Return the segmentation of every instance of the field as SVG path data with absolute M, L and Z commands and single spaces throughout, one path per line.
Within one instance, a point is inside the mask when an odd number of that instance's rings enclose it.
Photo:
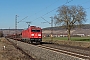
M 43 42 L 48 42 L 62 45 L 67 45 L 72 46 L 81 47 L 90 48 L 90 37 L 71 37 L 71 41 L 70 39 L 69 42 L 67 37 L 52 37 L 54 38 L 47 37 L 43 37 Z
M 29 60 L 29 58 L 22 53 L 22 52 L 17 49 L 9 42 L 4 38 L 0 38 L 0 60 Z M 2 47 L 5 46 L 5 48 Z
M 90 42 L 90 37 L 71 37 L 71 41 L 86 41 Z M 52 37 L 54 38 L 48 37 L 44 37 L 43 40 L 68 40 L 68 37 Z

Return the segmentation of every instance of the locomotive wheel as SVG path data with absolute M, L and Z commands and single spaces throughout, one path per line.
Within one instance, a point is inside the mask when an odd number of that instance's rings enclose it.
M 36 44 L 41 44 L 41 42 L 36 42 Z
M 33 42 L 34 41 L 31 41 L 31 45 Z

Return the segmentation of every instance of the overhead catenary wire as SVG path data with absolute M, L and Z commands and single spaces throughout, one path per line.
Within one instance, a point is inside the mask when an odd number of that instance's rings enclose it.
M 29 17 L 31 17 L 34 16 L 40 12 L 41 12 L 46 9 L 50 7 L 50 6 L 54 4 L 58 1 L 60 0 L 55 0 L 55 2 L 54 2 L 43 9 L 42 8 L 39 12 L 38 10 L 38 13 L 35 13 Z
M 40 17 L 48 23 L 51 24 L 51 23 L 47 21 L 47 20 L 42 17 Z
M 58 7 L 48 12 L 37 18 L 32 21 L 34 21 L 42 17 L 43 16 L 44 16 L 54 11 L 60 7 Z M 74 0 L 67 1 L 69 0 L 67 0 L 65 4 L 62 5 L 64 5 L 69 3 L 73 1 Z M 88 3 L 90 0 L 86 1 L 88 2 L 81 3 L 83 4 Z M 86 8 L 83 8 L 87 10 L 88 9 L 90 9 L 90 7 Z
M 60 7 L 58 7 L 44 14 L 39 17 L 38 17 L 35 19 L 30 22 L 32 22 L 42 17 L 43 16 L 44 16 L 54 11 Z M 65 4 L 62 5 L 64 5 L 69 3 L 73 1 L 74 0 L 69 0 L 71 1 L 66 1 Z
M 29 16 L 26 16 L 26 17 L 19 21 L 17 23 L 21 22 L 27 18 Z
M 35 20 L 39 19 L 44 16 L 56 10 L 57 9 L 59 8 L 57 6 L 56 8 L 40 16 L 30 21 L 30 22 L 34 22 Z M 68 0 L 64 3 L 66 4 L 61 4 L 63 5 L 67 4 L 75 0 Z M 90 7 L 88 8 L 84 8 L 86 9 L 90 9 Z M 84 5 L 86 3 L 85 1 Z M 47 6 L 46 8 L 48 8 Z M 80 2 L 80 4 L 81 4 L 81 3 Z M 36 14 L 36 13 L 35 12 L 35 14 Z M 89 1 L 90 1 L 90 0 L 89 0 Z

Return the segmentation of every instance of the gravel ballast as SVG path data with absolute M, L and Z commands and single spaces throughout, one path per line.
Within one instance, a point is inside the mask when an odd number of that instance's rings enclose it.
M 25 43 L 19 41 L 15 42 L 17 41 L 11 39 L 11 42 L 12 40 L 15 44 L 16 42 L 18 46 L 22 48 L 22 49 L 28 53 L 30 53 L 28 54 L 37 60 L 83 60 L 74 56 L 72 56 L 58 52 L 57 52 L 50 50 L 46 49 L 33 45 Z M 88 59 L 83 59 L 86 60 L 90 60 Z

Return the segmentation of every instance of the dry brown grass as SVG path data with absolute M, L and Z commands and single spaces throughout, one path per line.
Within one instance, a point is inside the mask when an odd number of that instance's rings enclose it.
M 27 57 L 18 50 L 9 42 L 4 38 L 0 38 L 0 60 L 28 60 L 28 57 Z M 7 48 L 3 49 L 3 47 L 4 46 Z

